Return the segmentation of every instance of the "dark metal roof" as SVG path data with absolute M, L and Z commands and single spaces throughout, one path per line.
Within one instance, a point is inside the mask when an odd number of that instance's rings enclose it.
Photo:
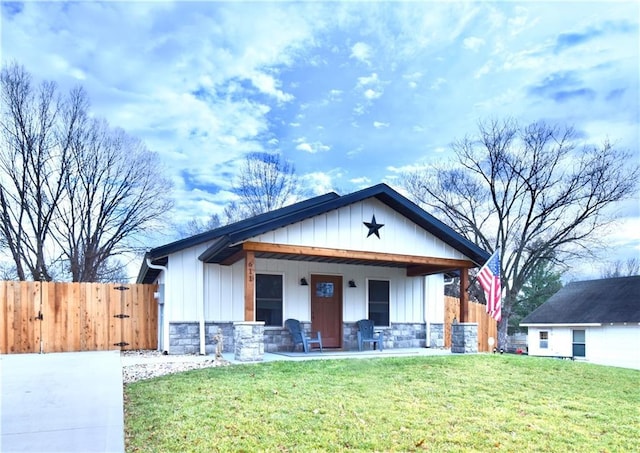
M 462 253 L 475 263 L 481 265 L 489 258 L 489 254 L 472 242 L 468 240 L 409 200 L 385 184 L 380 184 L 343 196 L 331 193 L 317 197 L 283 208 L 162 246 L 149 251 L 146 256 L 153 261 L 181 250 L 215 240 L 215 243 L 199 256 L 200 260 L 209 263 L 222 263 L 240 250 L 239 243 L 255 236 L 334 210 L 371 198 L 375 198 Z M 148 270 L 145 263 L 138 276 L 138 282 L 149 282 Z
M 520 322 L 521 325 L 530 324 L 571 324 L 640 322 L 640 276 L 626 277 L 584 281 L 570 283 L 561 289 L 544 303 Z

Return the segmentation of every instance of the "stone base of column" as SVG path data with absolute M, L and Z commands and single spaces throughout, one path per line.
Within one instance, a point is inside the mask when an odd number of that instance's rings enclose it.
M 428 347 L 433 348 L 442 348 L 445 346 L 444 323 L 431 323 L 430 328 L 430 337 L 428 340 Z
M 244 362 L 254 362 L 263 360 L 264 352 L 264 322 L 261 321 L 257 322 L 234 322 L 234 360 Z
M 451 325 L 451 353 L 478 353 L 478 323 L 455 323 Z

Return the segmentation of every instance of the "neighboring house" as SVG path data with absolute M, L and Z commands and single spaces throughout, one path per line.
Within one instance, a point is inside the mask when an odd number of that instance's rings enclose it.
M 631 276 L 569 283 L 538 308 L 521 321 L 520 326 L 528 327 L 528 355 L 570 357 L 595 363 L 640 369 L 640 276 Z
M 385 348 L 444 346 L 444 273 L 459 271 L 463 285 L 468 285 L 468 269 L 481 266 L 490 255 L 386 185 L 381 184 L 347 195 L 327 194 L 150 250 L 146 255 L 137 279 L 138 283 L 159 283 L 159 348 L 172 353 L 210 353 L 213 349 L 213 338 L 219 330 L 223 334 L 225 351 L 233 351 L 233 322 L 264 321 L 264 345 L 267 352 L 290 350 L 292 343 L 283 326 L 287 318 L 298 318 L 307 330 L 321 331 L 324 347 L 353 349 L 357 347 L 355 322 L 364 318 L 372 319 L 385 335 Z

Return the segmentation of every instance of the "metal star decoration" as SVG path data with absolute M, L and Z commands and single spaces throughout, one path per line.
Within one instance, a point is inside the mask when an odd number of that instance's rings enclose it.
M 370 222 L 363 222 L 366 227 L 368 227 L 369 231 L 368 230 L 367 238 L 373 234 L 375 234 L 380 240 L 380 236 L 379 231 L 384 225 L 385 224 L 378 224 L 376 221 L 375 215 L 372 216 L 372 221 Z

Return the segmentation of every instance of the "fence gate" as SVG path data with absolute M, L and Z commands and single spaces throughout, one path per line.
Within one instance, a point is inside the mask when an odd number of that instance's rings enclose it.
M 121 341 L 113 344 L 113 345 L 118 347 L 123 348 L 129 345 L 129 343 L 125 341 L 124 334 L 124 320 L 131 317 L 126 313 L 125 295 L 124 292 L 130 289 L 130 288 L 123 285 L 114 287 L 116 290 L 121 292 L 120 303 L 120 313 L 113 316 L 121 320 L 120 325 L 120 331 Z
M 23 282 L 6 281 L 0 283 L 0 330 L 0 353 L 58 352 L 124 349 L 157 349 L 157 302 L 154 297 L 157 285 L 129 285 L 86 283 Z

